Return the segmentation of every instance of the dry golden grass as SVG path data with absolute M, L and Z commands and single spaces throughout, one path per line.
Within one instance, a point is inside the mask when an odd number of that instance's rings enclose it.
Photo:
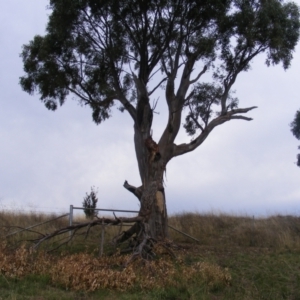
M 221 241 L 223 245 L 233 245 L 245 247 L 251 246 L 258 247 L 287 248 L 300 248 L 300 218 L 295 216 L 284 216 L 280 215 L 263 218 L 255 218 L 247 216 L 238 216 L 222 214 L 211 214 L 184 213 L 170 216 L 169 220 L 169 224 L 177 229 L 194 237 L 200 241 L 199 245 L 218 245 Z M 26 227 L 37 224 L 56 218 L 58 215 L 47 215 L 39 213 L 21 214 L 17 214 L 0 211 L 0 235 L 2 237 Z M 32 239 L 37 237 L 36 231 L 44 233 L 49 233 L 57 229 L 68 225 L 68 217 L 64 217 L 48 223 L 32 228 L 32 233 L 25 231 L 8 237 L 7 243 L 17 242 L 21 240 Z M 82 237 L 77 238 L 74 242 L 83 243 L 86 247 L 90 247 L 94 248 L 99 246 L 101 231 L 100 227 L 96 227 L 91 230 L 90 236 L 86 241 L 82 230 Z M 178 243 L 194 243 L 193 240 L 169 228 L 170 239 Z M 105 230 L 105 240 L 107 245 L 114 235 L 118 234 L 119 227 L 107 227 Z M 74 222 L 79 222 L 86 221 L 85 217 L 77 217 Z M 121 229 L 126 231 L 126 226 Z
M 105 288 L 117 290 L 125 290 L 132 289 L 135 285 L 144 290 L 148 290 L 154 288 L 175 287 L 184 283 L 199 281 L 204 282 L 210 287 L 231 285 L 231 276 L 227 269 L 224 269 L 214 264 L 206 262 L 198 262 L 191 265 L 185 265 L 179 254 L 177 261 L 172 260 L 169 256 L 164 256 L 164 250 L 158 246 L 155 250 L 160 255 L 159 259 L 150 262 L 144 261 L 136 260 L 125 268 L 124 264 L 131 257 L 124 255 L 116 255 L 108 257 L 97 258 L 87 253 L 83 253 L 68 255 L 55 256 L 39 252 L 35 253 L 23 246 L 14 251 L 8 250 L 5 244 L 0 244 L 0 268 L 2 276 L 9 278 L 21 278 L 27 275 L 45 275 L 50 276 L 52 283 L 60 285 L 66 289 L 92 291 Z
M 46 223 L 36 227 L 31 228 L 32 233 L 29 231 L 22 231 L 22 228 L 27 228 L 27 227 L 35 225 L 49 221 L 58 217 L 58 215 L 54 214 L 47 215 L 42 213 L 37 213 L 33 212 L 29 213 L 16 213 L 10 212 L 0 211 L 0 235 L 2 238 L 9 235 L 9 242 L 18 241 L 28 238 L 33 238 L 37 236 L 35 231 L 46 232 L 51 232 L 59 228 L 64 227 L 68 225 L 68 221 L 67 217 L 61 218 L 54 221 Z M 19 232 L 16 234 L 12 233 Z
M 287 248 L 300 248 L 300 218 L 295 216 L 284 216 L 278 215 L 265 218 L 256 218 L 244 216 L 235 216 L 222 214 L 218 215 L 210 214 L 200 214 L 186 213 L 169 217 L 169 224 L 182 231 L 198 239 L 202 245 L 219 245 L 219 244 L 231 246 L 233 245 L 246 247 L 251 246 L 258 247 Z M 170 234 L 172 239 L 178 242 L 191 242 L 192 240 L 170 229 Z

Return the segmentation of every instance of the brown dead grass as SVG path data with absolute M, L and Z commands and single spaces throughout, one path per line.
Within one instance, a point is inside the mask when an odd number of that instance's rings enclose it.
M 211 263 L 205 262 L 197 262 L 193 264 L 186 265 L 180 255 L 176 261 L 172 260 L 169 256 L 165 256 L 163 248 L 156 247 L 155 251 L 159 254 L 160 258 L 149 262 L 137 260 L 130 264 L 125 268 L 123 267 L 130 257 L 117 255 L 107 257 L 98 258 L 86 253 L 82 253 L 70 255 L 53 256 L 42 252 L 33 253 L 30 249 L 27 249 L 24 245 L 14 251 L 9 250 L 4 244 L 0 244 L 0 268 L 2 276 L 9 278 L 21 278 L 27 275 L 49 275 L 53 284 L 59 285 L 67 289 L 93 291 L 99 289 L 111 289 L 124 291 L 136 287 L 146 290 L 156 288 L 175 287 L 184 283 L 190 283 L 195 281 L 204 282 L 211 287 L 218 286 L 228 286 L 231 282 L 231 276 L 227 269 Z

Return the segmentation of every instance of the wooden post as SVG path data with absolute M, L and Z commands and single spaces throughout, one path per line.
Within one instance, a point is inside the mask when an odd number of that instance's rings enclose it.
M 73 205 L 70 205 L 69 218 L 69 226 L 72 226 L 73 224 Z M 69 231 L 69 236 L 71 239 L 72 233 L 72 231 Z
M 99 252 L 99 256 L 102 257 L 103 253 L 104 236 L 105 232 L 104 219 L 102 219 L 101 234 L 101 239 Z

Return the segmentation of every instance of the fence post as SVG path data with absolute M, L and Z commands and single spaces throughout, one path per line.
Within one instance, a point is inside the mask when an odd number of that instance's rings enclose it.
M 250 245 L 253 246 L 254 246 L 255 243 L 254 238 L 255 222 L 255 217 L 253 214 L 251 225 L 251 234 Z
M 104 219 L 102 219 L 101 234 L 101 239 L 99 252 L 99 256 L 102 257 L 103 253 L 104 236 L 105 232 L 104 223 Z
M 73 224 L 73 205 L 70 205 L 69 218 L 69 226 L 72 226 Z M 70 239 L 72 235 L 72 231 L 70 231 L 69 233 Z

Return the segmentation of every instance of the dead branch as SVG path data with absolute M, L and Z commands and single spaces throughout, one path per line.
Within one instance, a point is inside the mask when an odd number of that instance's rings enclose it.
M 131 217 L 133 218 L 117 217 L 116 214 L 114 219 L 110 218 L 100 218 L 87 222 L 76 224 L 55 230 L 51 233 L 45 234 L 25 228 L 25 231 L 33 232 L 39 235 L 37 239 L 26 240 L 34 243 L 33 249 L 37 249 L 44 242 L 67 233 L 70 234 L 59 239 L 60 244 L 56 246 L 48 251 L 48 252 L 56 250 L 62 246 L 69 243 L 74 238 L 76 234 L 83 234 L 87 237 L 92 227 L 97 226 L 101 226 L 103 227 L 112 225 L 121 225 L 118 235 L 113 238 L 112 243 L 116 246 L 128 240 L 128 247 L 120 252 L 123 253 L 133 253 L 123 266 L 125 268 L 132 262 L 138 258 L 140 258 L 144 261 L 151 260 L 156 257 L 156 253 L 154 251 L 154 246 L 158 241 L 151 237 L 149 233 L 149 225 L 145 222 L 145 218 L 141 216 Z M 175 257 L 174 253 L 169 249 L 167 245 L 164 245 L 163 240 L 158 243 L 165 248 L 172 257 Z M 122 231 L 122 225 L 125 223 L 135 223 L 126 231 Z M 78 233 L 78 231 L 83 228 L 87 228 L 84 233 Z
M 128 183 L 126 179 L 123 185 L 124 187 L 125 188 L 136 196 L 139 200 L 139 202 L 142 196 L 142 186 L 138 187 L 133 186 Z
M 31 240 L 31 242 L 35 243 L 34 247 L 32 248 L 37 249 L 40 245 L 40 244 L 46 241 L 58 236 L 66 233 L 71 232 L 69 239 L 65 242 L 62 244 L 65 244 L 71 241 L 75 235 L 76 232 L 81 229 L 87 227 L 87 235 L 91 227 L 104 225 L 117 225 L 125 223 L 132 223 L 143 222 L 145 218 L 138 216 L 137 217 L 127 218 L 115 218 L 117 219 L 104 218 L 98 219 L 88 222 L 81 223 L 73 225 L 58 229 L 53 232 L 48 234 L 44 234 L 39 232 L 35 232 L 41 235 L 42 236 L 34 240 Z

